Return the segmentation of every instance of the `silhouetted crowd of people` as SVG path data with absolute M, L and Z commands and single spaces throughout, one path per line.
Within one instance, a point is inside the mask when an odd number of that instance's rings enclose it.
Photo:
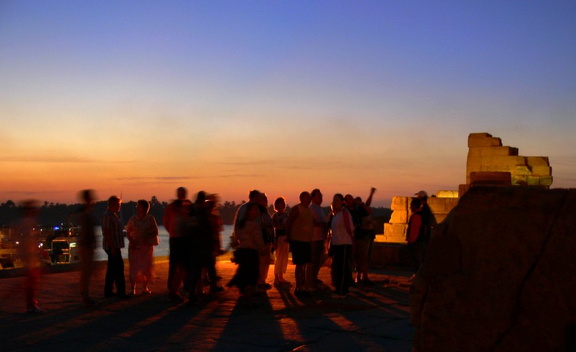
M 237 264 L 237 270 L 226 286 L 238 288 L 240 294 L 239 303 L 249 307 L 254 305 L 254 296 L 273 287 L 288 291 L 294 286 L 293 295 L 299 298 L 312 297 L 317 290 L 333 290 L 332 298 L 342 298 L 348 295 L 352 287 L 374 285 L 369 276 L 371 250 L 376 235 L 371 215 L 371 202 L 376 189 L 372 188 L 365 202 L 359 197 L 337 193 L 332 198 L 330 210 L 327 214 L 322 207 L 323 195 L 319 189 L 300 192 L 298 203 L 288 213 L 285 198 L 277 197 L 273 202 L 274 214 L 268 213 L 268 195 L 255 189 L 249 192 L 249 201 L 242 204 L 236 212 L 230 244 L 233 251 L 232 261 Z M 128 299 L 140 290 L 142 294 L 150 294 L 149 284 L 153 276 L 153 248 L 159 244 L 158 226 L 154 217 L 149 214 L 150 204 L 145 200 L 138 200 L 136 214 L 124 225 L 119 214 L 122 201 L 118 196 L 109 196 L 107 209 L 99 221 L 92 211 L 95 197 L 93 190 L 83 190 L 78 194 L 83 204 L 78 213 L 79 224 L 78 243 L 80 258 L 80 297 L 88 308 L 96 303 L 89 293 L 96 239 L 95 226 L 102 225 L 102 246 L 107 255 L 107 263 L 103 295 L 107 298 Z M 194 202 L 189 200 L 186 188 L 181 187 L 176 190 L 177 199 L 167 206 L 162 221 L 169 235 L 169 265 L 167 283 L 168 300 L 177 303 L 187 300 L 192 304 L 200 304 L 206 295 L 216 295 L 224 289 L 219 283 L 221 279 L 216 270 L 216 257 L 226 252 L 221 245 L 222 220 L 217 209 L 218 196 L 199 191 Z M 16 230 L 25 240 L 20 251 L 27 268 L 26 294 L 27 312 L 42 313 L 35 294 L 39 275 L 39 265 L 35 260 L 33 230 L 37 208 L 34 204 L 26 203 L 23 207 L 23 216 Z M 414 273 L 422 263 L 433 217 L 426 203 L 427 194 L 422 190 L 412 202 L 407 237 L 409 252 L 414 257 Z M 122 252 L 127 238 L 128 244 L 129 276 L 130 288 L 126 287 L 124 263 Z M 331 271 L 331 288 L 317 277 L 321 267 L 329 267 Z M 289 281 L 286 276 L 290 256 L 294 267 L 294 282 Z M 270 264 L 274 262 L 274 281 L 270 284 L 267 280 Z M 209 288 L 209 292 L 204 292 L 205 282 Z

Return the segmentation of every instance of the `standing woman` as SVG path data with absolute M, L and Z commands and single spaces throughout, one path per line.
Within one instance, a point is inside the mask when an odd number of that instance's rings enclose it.
M 335 289 L 335 298 L 343 298 L 348 294 L 351 278 L 351 262 L 354 229 L 353 222 L 351 215 L 344 205 L 344 198 L 342 194 L 335 194 L 333 198 L 330 228 L 331 226 L 331 243 L 330 252 L 333 259 L 331 268 L 332 284 Z
M 274 203 L 275 212 L 272 216 L 272 220 L 274 224 L 275 236 L 275 246 L 276 258 L 274 271 L 275 275 L 274 285 L 290 285 L 290 282 L 283 277 L 286 272 L 289 258 L 289 245 L 286 234 L 285 223 L 288 217 L 288 213 L 285 211 L 286 207 L 285 199 L 282 197 L 278 197 Z
M 148 287 L 152 275 L 153 265 L 153 247 L 159 244 L 158 235 L 158 227 L 155 219 L 152 215 L 148 214 L 150 207 L 149 203 L 145 200 L 139 200 L 137 203 L 136 214 L 129 221 L 126 227 L 129 244 L 129 256 L 130 272 L 131 290 L 132 294 L 136 293 L 135 287 L 137 282 L 142 282 L 142 293 L 147 294 L 151 293 Z
M 262 236 L 262 229 L 259 220 L 261 213 L 258 203 L 247 203 L 245 215 L 238 223 L 234 235 L 238 243 L 238 247 L 234 253 L 235 260 L 238 265 L 235 275 L 228 284 L 229 287 L 236 286 L 239 288 L 241 295 L 241 303 L 246 306 L 250 307 L 254 306 L 253 298 L 259 275 L 259 259 L 262 252 L 266 250 Z

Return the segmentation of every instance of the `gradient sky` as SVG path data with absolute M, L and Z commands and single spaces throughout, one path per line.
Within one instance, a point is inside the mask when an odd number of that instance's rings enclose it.
M 264 1 L 50 1 L 0 0 L 0 202 L 30 198 L 65 203 L 75 202 L 78 189 L 94 188 L 101 200 L 118 193 L 126 200 L 155 197 L 169 202 L 178 186 L 186 186 L 192 193 L 202 189 L 220 194 L 223 200 L 241 202 L 253 187 L 266 192 L 271 200 L 282 194 L 294 205 L 301 190 L 323 189 L 326 205 L 336 191 L 366 197 L 371 186 L 378 188 L 373 205 L 389 207 L 393 195 L 408 196 L 419 190 L 455 190 L 466 181 L 467 136 L 473 132 L 488 132 L 526 156 L 549 156 L 556 189 L 576 186 L 576 3 L 567 1 Z

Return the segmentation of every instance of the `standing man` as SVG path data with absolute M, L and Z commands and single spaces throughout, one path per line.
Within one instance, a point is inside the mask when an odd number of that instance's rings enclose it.
M 108 256 L 107 268 L 106 273 L 104 291 L 105 297 L 117 297 L 123 299 L 130 298 L 126 293 L 126 287 L 124 273 L 124 264 L 121 253 L 121 249 L 124 248 L 124 238 L 122 221 L 119 216 L 119 213 L 122 201 L 118 196 L 111 196 L 108 200 L 108 209 L 104 214 L 102 219 L 103 247 Z M 114 294 L 113 289 L 114 283 L 116 286 L 116 294 Z
M 89 287 L 94 265 L 93 263 L 96 244 L 96 239 L 95 228 L 97 221 L 92 212 L 95 197 L 93 190 L 87 189 L 80 192 L 79 197 L 83 203 L 79 211 L 79 224 L 78 243 L 80 258 L 80 267 L 81 271 L 80 282 L 80 289 L 82 300 L 86 307 L 92 306 L 96 302 L 89 296 Z
M 310 278 L 309 283 L 311 289 L 314 290 L 321 281 L 318 278 L 319 271 L 327 256 L 325 252 L 325 242 L 327 234 L 327 224 L 328 224 L 326 215 L 322 209 L 321 205 L 323 201 L 323 195 L 319 189 L 314 189 L 311 193 L 311 203 L 309 207 L 312 210 L 314 222 L 313 233 L 311 244 L 311 262 L 307 269 L 307 274 Z
M 412 264 L 413 274 L 409 280 L 412 280 L 419 269 L 423 261 L 425 252 L 426 243 L 424 238 L 426 229 L 425 228 L 421 211 L 421 202 L 419 198 L 412 198 L 410 205 L 411 215 L 409 219 L 408 227 L 406 236 L 407 248 L 412 260 Z
M 184 187 L 179 187 L 176 192 L 177 199 L 167 206 L 163 216 L 163 225 L 169 234 L 169 268 L 167 284 L 169 293 L 169 300 L 177 302 L 184 300 L 179 293 L 179 291 L 185 276 L 185 261 L 187 253 L 185 246 L 185 241 L 183 227 L 184 220 L 191 204 L 187 197 L 188 190 Z
M 374 284 L 368 277 L 371 248 L 373 242 L 375 238 L 375 233 L 371 215 L 372 211 L 370 207 L 376 189 L 372 188 L 365 204 L 360 197 L 355 197 L 355 214 L 358 219 L 358 226 L 355 230 L 354 247 L 354 255 L 357 273 L 357 278 L 356 283 L 368 286 L 373 286 Z
M 306 286 L 310 281 L 306 276 L 306 268 L 311 262 L 311 244 L 314 228 L 314 218 L 313 213 L 309 206 L 311 202 L 311 194 L 305 191 L 300 194 L 300 203 L 291 209 L 286 224 L 286 228 L 291 249 L 293 262 L 296 266 L 295 271 L 295 275 L 296 287 L 294 293 L 298 298 L 310 297 L 311 293 Z
M 268 199 L 266 193 L 261 193 L 258 199 L 259 208 L 261 213 L 261 220 L 260 218 L 264 248 L 260 253 L 259 262 L 259 276 L 257 284 L 257 289 L 262 290 L 267 290 L 273 287 L 265 281 L 268 275 L 271 258 L 271 248 L 274 237 L 274 224 L 268 210 Z
M 426 191 L 422 190 L 415 194 L 420 201 L 421 206 L 420 207 L 420 211 L 425 232 L 423 240 L 427 243 L 428 242 L 432 232 L 432 229 L 437 225 L 436 220 L 427 202 L 428 196 Z

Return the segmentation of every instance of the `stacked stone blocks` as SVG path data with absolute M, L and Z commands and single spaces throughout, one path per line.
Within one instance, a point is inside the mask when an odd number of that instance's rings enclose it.
M 477 179 L 482 179 L 479 173 L 497 173 L 499 172 L 510 173 L 511 183 L 513 185 L 549 187 L 552 183 L 552 171 L 549 162 L 548 157 L 538 156 L 521 156 L 518 152 L 518 148 L 503 146 L 500 138 L 494 137 L 487 133 L 471 133 L 468 138 L 468 144 L 469 150 L 467 158 L 466 171 L 466 185 L 474 185 L 473 173 Z
M 389 223 L 384 223 L 384 235 L 377 236 L 377 242 L 400 243 L 406 243 L 406 234 L 410 215 L 410 211 L 409 207 L 412 197 L 403 197 L 397 196 L 392 199 L 391 207 L 392 213 Z M 435 218 L 437 223 L 442 222 L 447 216 L 450 211 L 455 207 L 458 202 L 458 198 L 428 197 L 428 204 Z M 449 194 L 453 194 L 451 191 Z

